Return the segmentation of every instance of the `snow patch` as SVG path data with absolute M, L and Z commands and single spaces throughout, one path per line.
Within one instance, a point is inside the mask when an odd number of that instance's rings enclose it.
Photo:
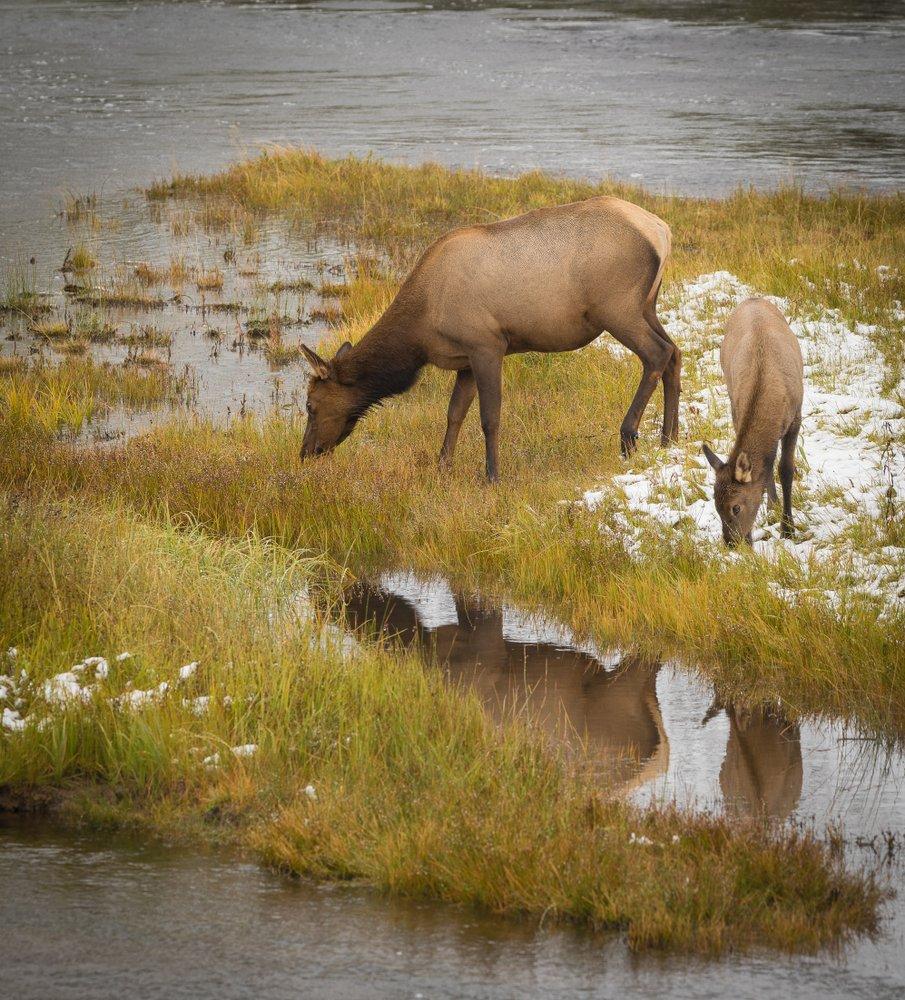
M 900 607 L 905 596 L 905 547 L 879 545 L 875 551 L 858 550 L 852 535 L 865 518 L 877 521 L 901 518 L 905 477 L 905 384 L 899 384 L 890 397 L 883 393 L 886 371 L 883 358 L 871 339 L 877 328 L 865 323 L 848 324 L 837 310 L 828 309 L 815 316 L 788 320 L 800 343 L 805 363 L 805 391 L 797 461 L 799 473 L 794 492 L 795 540 L 780 540 L 777 525 L 768 524 L 768 505 L 764 501 L 755 533 L 754 552 L 771 560 L 791 557 L 806 577 L 811 568 L 832 561 L 841 589 L 874 598 L 883 605 L 881 614 Z M 640 557 L 642 540 L 663 534 L 663 528 L 687 530 L 697 541 L 712 546 L 714 558 L 729 560 L 742 557 L 721 547 L 720 522 L 712 501 L 712 476 L 697 439 L 689 438 L 686 446 L 670 449 L 665 464 L 613 477 L 611 485 L 584 493 L 583 502 L 592 511 L 611 498 L 617 507 L 603 527 L 620 537 L 632 558 Z M 661 318 L 694 369 L 701 387 L 687 395 L 680 416 L 687 437 L 687 421 L 705 415 L 718 429 L 717 453 L 726 456 L 733 440 L 728 398 L 719 363 L 719 349 L 727 316 L 737 304 L 756 293 L 733 274 L 720 270 L 685 283 L 676 306 L 662 311 Z M 775 297 L 771 299 L 788 319 L 790 303 Z M 830 605 L 840 604 L 838 592 L 823 593 Z M 773 590 L 784 599 L 792 599 L 792 590 Z

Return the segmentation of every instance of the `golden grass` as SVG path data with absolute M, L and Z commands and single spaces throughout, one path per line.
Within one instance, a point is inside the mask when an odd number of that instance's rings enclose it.
M 816 305 L 839 309 L 844 316 L 881 325 L 888 360 L 900 377 L 902 322 L 891 306 L 905 299 L 905 274 L 898 263 L 905 257 L 905 194 L 878 195 L 841 190 L 819 198 L 791 185 L 771 191 L 740 189 L 727 198 L 699 198 L 654 194 L 636 186 L 613 181 L 594 183 L 535 172 L 513 177 L 497 177 L 475 170 L 452 170 L 433 163 L 407 167 L 367 158 L 329 159 L 308 149 L 274 148 L 212 176 L 179 176 L 153 186 L 147 194 L 153 199 L 181 196 L 200 197 L 210 213 L 218 203 L 233 212 L 278 212 L 292 220 L 329 226 L 336 235 L 363 248 L 374 246 L 392 262 L 398 279 L 430 242 L 455 226 L 497 220 L 536 208 L 608 193 L 632 200 L 666 219 L 674 233 L 673 253 L 664 286 L 711 271 L 728 270 L 764 292 L 788 297 L 796 309 L 806 311 Z
M 104 406 L 115 404 L 138 408 L 183 401 L 190 394 L 191 388 L 186 377 L 177 377 L 165 369 L 143 372 L 130 368 L 97 363 L 89 357 L 72 357 L 58 364 L 51 364 L 40 360 L 30 366 L 17 365 L 7 372 L 0 386 L 0 423 L 11 447 L 15 447 L 25 460 L 36 443 L 34 434 L 56 434 L 62 431 L 77 432 Z M 82 354 L 78 348 L 73 354 Z
M 64 273 L 69 272 L 83 273 L 93 269 L 97 266 L 97 260 L 88 247 L 83 244 L 78 244 L 68 252 L 61 269 Z
M 666 810 L 640 810 L 604 793 L 579 761 L 565 759 L 519 718 L 492 724 L 476 699 L 446 687 L 439 670 L 425 670 L 417 660 L 364 645 L 347 651 L 320 632 L 301 595 L 317 565 L 251 536 L 237 541 L 212 539 L 183 519 L 145 521 L 104 503 L 20 498 L 14 506 L 2 497 L 0 544 L 0 641 L 18 649 L 16 695 L 28 724 L 21 733 L 0 732 L 0 787 L 62 789 L 75 816 L 142 822 L 174 834 L 214 837 L 252 846 L 273 866 L 320 877 L 357 878 L 394 893 L 476 906 L 493 912 L 568 922 L 623 932 L 631 949 L 679 949 L 710 953 L 764 946 L 805 951 L 874 929 L 883 894 L 871 875 L 845 872 L 840 855 L 810 834 Z M 91 667 L 82 675 L 89 699 L 54 708 L 43 695 L 45 681 L 91 654 L 108 658 L 110 676 L 92 683 Z M 191 660 L 199 663 L 195 675 L 180 681 L 177 669 Z M 137 710 L 120 700 L 155 689 Z M 252 756 L 236 757 L 229 748 L 250 743 L 258 748 Z M 116 804 L 104 792 L 116 786 Z
M 206 272 L 199 273 L 196 277 L 196 285 L 199 290 L 221 290 L 224 284 L 224 277 L 222 271 L 218 268 L 214 268 Z

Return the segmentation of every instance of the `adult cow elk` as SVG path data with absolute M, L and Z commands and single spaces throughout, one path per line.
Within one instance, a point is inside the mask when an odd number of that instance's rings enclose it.
M 676 439 L 680 385 L 680 353 L 656 316 L 656 301 L 672 240 L 668 226 L 652 213 L 614 197 L 599 197 L 580 202 L 537 210 L 503 221 L 459 228 L 428 247 L 383 315 L 355 346 L 345 343 L 329 362 L 304 347 L 313 374 L 308 387 L 308 419 L 301 452 L 303 458 L 332 450 L 349 435 L 360 418 L 374 405 L 411 387 L 425 363 L 456 372 L 440 461 L 445 468 L 451 465 L 460 427 L 477 393 L 485 442 L 487 479 L 497 481 L 502 367 L 505 355 L 529 351 L 554 352 L 580 349 L 606 330 L 640 358 L 644 373 L 620 429 L 623 454 L 633 449 L 644 410 L 661 376 L 664 384 L 663 442 Z
M 726 461 L 721 461 L 705 443 L 702 448 L 715 473 L 714 501 L 721 520 L 723 536 L 727 544 L 734 545 L 742 539 L 751 543 L 751 531 L 765 491 L 774 505 L 777 501 L 774 473 L 777 452 L 781 442 L 780 477 L 783 494 L 782 537 L 791 537 L 793 530 L 791 499 L 795 450 L 800 427 L 803 395 L 803 361 L 799 343 L 780 311 L 766 299 L 752 298 L 739 305 L 729 317 L 720 353 L 721 364 L 728 389 L 736 440 Z

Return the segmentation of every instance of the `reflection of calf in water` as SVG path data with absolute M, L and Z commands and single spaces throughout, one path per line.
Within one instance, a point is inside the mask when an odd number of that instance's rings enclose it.
M 739 709 L 728 705 L 726 709 L 730 725 L 730 733 L 720 778 L 726 811 L 735 815 L 763 815 L 784 820 L 797 805 L 802 789 L 803 771 L 799 727 L 788 722 L 778 710 L 767 708 Z
M 558 740 L 583 739 L 602 772 L 620 784 L 638 784 L 666 771 L 668 760 L 668 744 L 656 696 L 656 678 L 660 665 L 628 656 L 609 673 L 591 654 L 551 643 L 524 641 L 504 637 L 503 612 L 454 595 L 457 623 L 428 628 L 423 625 L 413 604 L 384 590 L 358 587 L 346 594 L 347 621 L 356 629 L 393 637 L 405 644 L 418 644 L 437 660 L 451 681 L 473 689 L 496 719 L 524 708 L 541 729 Z

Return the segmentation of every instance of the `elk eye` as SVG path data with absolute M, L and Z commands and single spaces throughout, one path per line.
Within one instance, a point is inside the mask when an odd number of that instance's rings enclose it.
M 733 516 L 737 516 L 740 512 L 741 508 L 741 504 L 734 504 L 731 509 Z

